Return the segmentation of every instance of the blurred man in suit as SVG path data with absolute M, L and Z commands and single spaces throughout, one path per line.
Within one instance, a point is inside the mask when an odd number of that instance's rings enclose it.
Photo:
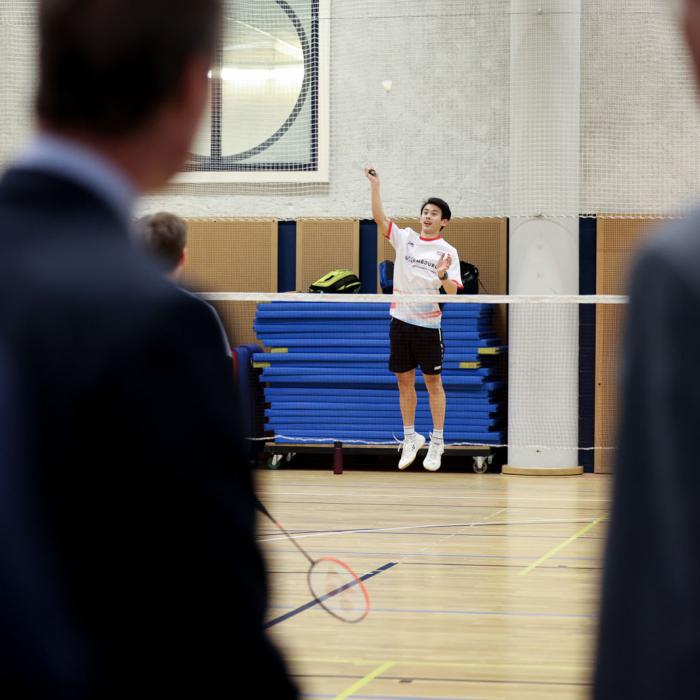
M 134 245 L 129 227 L 135 197 L 160 186 L 182 166 L 208 95 L 208 67 L 220 32 L 220 0 L 43 0 L 39 2 L 40 74 L 37 102 L 38 134 L 0 182 L 0 408 L 0 695 L 5 698 L 229 697 L 296 698 L 280 657 L 262 631 L 267 596 L 264 566 L 254 540 L 254 497 L 251 476 L 242 457 L 230 363 L 222 351 L 218 326 L 203 305 L 179 292 Z
M 700 421 L 700 375 L 696 360 L 700 337 L 700 211 L 695 211 L 688 219 L 655 236 L 638 257 L 631 277 L 630 300 L 622 365 L 622 409 L 611 518 L 606 554 L 594 694 L 599 699 L 693 698 L 700 692 L 700 475 L 697 438 Z M 683 1 L 683 25 L 695 71 L 696 82 L 700 85 L 700 0 Z

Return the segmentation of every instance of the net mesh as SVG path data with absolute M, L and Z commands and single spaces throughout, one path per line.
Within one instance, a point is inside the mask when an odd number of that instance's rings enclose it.
M 545 452 L 586 450 L 611 451 L 615 445 L 617 338 L 623 320 L 627 298 L 618 296 L 483 296 L 439 297 L 443 305 L 441 336 L 445 347 L 441 377 L 446 397 L 445 442 L 448 447 L 504 447 Z M 262 442 L 298 445 L 362 445 L 396 447 L 403 438 L 404 424 L 396 378 L 390 370 L 390 300 L 410 300 L 421 304 L 435 297 L 399 295 L 232 294 L 221 293 L 205 295 L 213 303 L 225 302 L 235 309 L 258 300 L 252 328 L 256 344 L 245 353 L 253 368 L 247 391 L 257 393 L 256 410 L 264 417 L 250 437 Z M 421 369 L 416 370 L 417 402 L 414 427 L 427 438 L 434 428 L 434 413 Z M 410 339 L 399 345 L 399 359 L 422 361 Z M 581 324 L 582 312 L 593 309 L 606 313 L 597 340 L 595 316 Z M 501 320 L 501 309 L 507 308 L 507 331 Z M 593 429 L 594 397 L 598 424 Z M 585 350 L 595 343 L 595 357 Z
M 361 167 L 371 162 L 383 177 L 384 197 L 392 216 L 413 215 L 424 196 L 442 196 L 458 217 L 612 214 L 628 216 L 680 213 L 700 181 L 700 125 L 689 62 L 669 3 L 660 0 L 539 0 L 444 0 L 428 3 L 417 0 L 227 0 L 224 39 L 211 75 L 213 100 L 196 144 L 191 168 L 200 179 L 235 179 L 227 182 L 182 182 L 143 202 L 145 210 L 164 209 L 188 216 L 303 217 L 369 217 L 369 198 Z M 31 127 L 31 106 L 35 83 L 34 1 L 0 0 L 0 164 L 14 156 Z
M 0 5 L 0 106 L 0 167 L 8 163 L 30 135 L 33 121 L 32 116 L 32 97 L 35 89 L 36 79 L 37 44 L 35 31 L 36 15 L 36 3 L 31 0 L 1 0 Z

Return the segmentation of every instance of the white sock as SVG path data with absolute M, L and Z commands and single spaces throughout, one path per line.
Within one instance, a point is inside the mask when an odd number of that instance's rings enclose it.
M 434 429 L 431 435 L 431 439 L 435 442 L 444 442 L 443 431 L 441 428 L 440 430 Z
M 408 439 L 413 438 L 415 434 L 415 430 L 414 426 L 404 426 L 404 438 Z

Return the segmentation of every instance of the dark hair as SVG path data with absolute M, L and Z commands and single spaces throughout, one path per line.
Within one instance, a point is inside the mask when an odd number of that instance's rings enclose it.
M 421 215 L 423 210 L 427 204 L 431 204 L 437 207 L 441 210 L 442 219 L 451 220 L 451 211 L 449 205 L 443 200 L 439 198 L 431 197 L 425 201 L 421 207 Z
M 181 261 L 183 252 L 187 244 L 187 226 L 185 221 L 176 215 L 165 212 L 160 212 L 153 215 L 143 217 L 138 223 L 139 230 L 146 248 L 163 267 L 167 273 L 173 272 Z
M 127 134 L 142 126 L 153 116 L 161 105 L 177 93 L 187 62 L 195 55 L 213 56 L 218 42 L 221 23 L 221 0 L 40 0 L 39 19 L 40 52 L 37 109 L 38 117 L 54 127 L 84 130 L 97 134 L 112 136 Z

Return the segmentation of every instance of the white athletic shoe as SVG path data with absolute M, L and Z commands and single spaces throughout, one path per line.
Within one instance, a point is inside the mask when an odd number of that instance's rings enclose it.
M 414 462 L 418 452 L 424 445 L 426 441 L 425 437 L 418 433 L 414 433 L 411 437 L 406 437 L 399 447 L 401 451 L 401 457 L 398 466 L 399 470 L 404 470 Z
M 431 438 L 427 455 L 423 462 L 423 465 L 426 470 L 434 472 L 440 469 L 441 465 L 441 458 L 444 452 L 444 442 L 434 442 L 431 433 L 430 438 Z

